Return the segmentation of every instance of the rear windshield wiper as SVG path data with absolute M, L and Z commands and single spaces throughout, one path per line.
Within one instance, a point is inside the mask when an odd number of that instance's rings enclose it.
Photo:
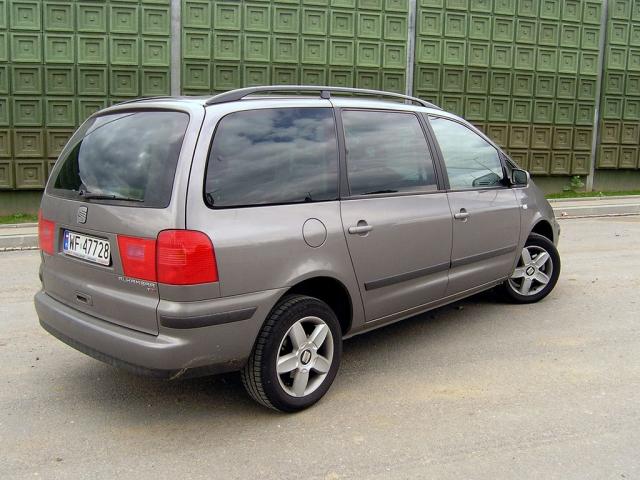
M 397 193 L 397 190 L 390 189 L 386 189 L 384 190 L 380 190 L 368 192 L 365 192 L 364 195 L 382 194 L 391 193 Z
M 123 201 L 138 202 L 142 202 L 145 200 L 134 198 L 124 197 L 111 194 L 106 194 L 90 193 L 81 191 L 79 194 L 82 198 L 89 200 L 112 200 Z

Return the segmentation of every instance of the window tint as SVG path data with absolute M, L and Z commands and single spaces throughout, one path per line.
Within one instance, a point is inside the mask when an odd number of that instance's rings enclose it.
M 163 208 L 169 204 L 177 162 L 189 119 L 187 114 L 179 112 L 148 111 L 98 116 L 83 126 L 84 130 L 79 140 L 61 161 L 62 165 L 52 186 L 53 193 L 78 198 L 93 196 L 98 200 L 111 200 L 107 197 L 124 198 L 141 206 Z
M 333 111 L 329 108 L 280 108 L 237 112 L 225 116 L 217 127 L 208 162 L 205 189 L 206 202 L 212 207 L 223 207 L 306 202 L 337 199 L 338 171 L 337 144 Z
M 433 164 L 423 131 L 415 114 L 392 112 L 362 111 L 347 111 L 342 112 L 347 153 L 347 169 L 351 195 L 412 191 L 437 190 Z
M 501 185 L 503 174 L 502 166 L 497 150 L 476 133 L 459 123 L 439 117 L 430 117 L 430 122 L 442 152 L 451 188 L 456 189 L 488 187 Z

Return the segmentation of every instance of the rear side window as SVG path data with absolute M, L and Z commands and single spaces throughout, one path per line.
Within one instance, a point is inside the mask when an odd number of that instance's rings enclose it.
M 279 108 L 236 112 L 225 116 L 219 123 L 214 136 L 208 161 L 205 184 L 205 200 L 210 207 L 228 207 L 311 202 L 338 199 L 338 161 L 336 131 L 332 108 Z
M 163 208 L 169 205 L 178 158 L 189 119 L 187 113 L 164 111 L 145 111 L 98 116 L 83 126 L 84 132 L 64 157 L 58 160 L 62 165 L 50 187 L 52 194 L 80 199 L 86 198 L 101 201 L 129 202 L 138 206 Z
M 450 184 L 451 189 L 465 189 L 501 186 L 503 178 L 502 164 L 496 149 L 479 135 L 463 125 L 448 119 L 437 117 L 430 117 L 429 119 L 442 153 Z
M 423 131 L 417 117 L 412 113 L 348 110 L 342 112 L 347 154 L 347 171 L 351 195 L 437 190 L 437 183 L 433 163 Z

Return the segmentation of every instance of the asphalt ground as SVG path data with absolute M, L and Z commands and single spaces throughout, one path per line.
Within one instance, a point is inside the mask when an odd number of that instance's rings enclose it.
M 250 401 L 236 374 L 169 382 L 134 376 L 91 359 L 56 340 L 39 327 L 31 298 L 38 288 L 38 251 L 0 252 L 0 478 L 184 479 L 312 479 L 445 478 L 496 479 L 509 478 L 582 479 L 640 478 L 640 216 L 563 220 L 560 247 L 563 265 L 559 284 L 549 297 L 536 305 L 520 306 L 501 303 L 487 293 L 346 341 L 341 369 L 328 395 L 317 406 L 295 415 L 277 414 Z

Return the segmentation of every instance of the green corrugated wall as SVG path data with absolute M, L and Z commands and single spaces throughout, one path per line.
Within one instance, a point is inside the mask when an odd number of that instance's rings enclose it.
M 409 0 L 357 0 L 324 0 L 294 0 L 238 2 L 182 0 L 182 88 L 185 93 L 217 92 L 242 86 L 272 84 L 327 84 L 339 86 L 353 86 L 405 92 Z
M 595 105 L 601 11 L 601 2 L 574 0 L 436 0 L 421 0 L 418 14 L 415 83 L 416 93 L 434 100 L 446 109 L 465 116 L 505 148 L 517 162 L 535 174 L 588 174 Z
M 89 115 L 99 109 L 125 99 L 143 95 L 161 95 L 169 93 L 170 39 L 170 15 L 169 0 L 71 2 L 67 1 L 13 1 L 0 1 L 0 189 L 43 189 L 48 172 L 58 153 L 75 128 Z
M 597 168 L 602 169 L 631 169 L 640 168 L 639 148 L 640 140 L 640 0 L 632 1 L 612 0 L 609 7 L 602 93 L 602 103 Z
M 590 173 L 593 135 L 597 136 L 595 173 L 601 169 L 638 169 L 640 133 L 640 0 L 609 0 L 605 31 L 601 26 L 602 0 L 255 0 L 251 1 L 163 0 L 58 1 L 40 0 L 0 0 L 0 190 L 37 190 L 43 187 L 54 159 L 76 126 L 93 111 L 126 98 L 169 94 L 173 85 L 183 94 L 209 94 L 247 85 L 304 83 L 352 86 L 402 92 L 412 85 L 412 92 L 465 116 L 500 143 L 520 163 L 536 175 L 586 175 Z M 172 58 L 172 31 L 180 45 L 178 58 Z M 601 101 L 597 132 L 593 131 L 597 99 Z M 172 19 L 179 12 L 180 20 L 172 30 Z M 601 35 L 605 35 L 603 52 L 599 51 Z M 598 78 L 603 79 L 598 97 Z

